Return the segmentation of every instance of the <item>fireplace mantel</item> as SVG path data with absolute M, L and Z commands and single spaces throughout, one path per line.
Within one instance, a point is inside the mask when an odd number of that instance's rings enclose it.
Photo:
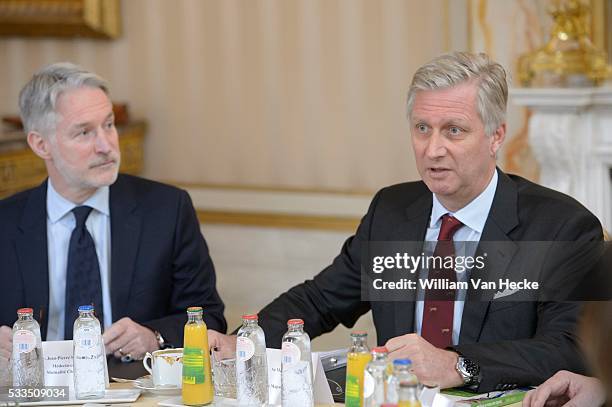
M 511 102 L 516 105 L 528 107 L 532 112 L 529 123 L 529 141 L 541 169 L 539 182 L 543 185 L 570 195 L 582 203 L 597 216 L 608 231 L 612 231 L 612 190 L 611 186 L 612 150 L 612 87 L 590 88 L 558 89 L 554 88 L 538 89 L 518 88 L 510 90 Z

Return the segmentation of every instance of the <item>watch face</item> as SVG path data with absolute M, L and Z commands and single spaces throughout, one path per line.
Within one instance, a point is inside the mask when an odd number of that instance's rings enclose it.
M 466 368 L 470 375 L 474 376 L 478 374 L 479 370 L 479 368 L 477 364 L 471 360 L 467 359 L 465 360 L 466 364 Z
M 464 384 L 469 384 L 474 377 L 478 375 L 479 369 L 478 365 L 472 361 L 466 358 L 460 357 L 457 364 L 457 370 L 464 380 Z

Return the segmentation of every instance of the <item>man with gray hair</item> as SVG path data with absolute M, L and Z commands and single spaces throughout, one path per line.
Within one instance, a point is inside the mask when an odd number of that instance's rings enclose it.
M 372 273 L 368 250 L 372 250 L 371 243 L 417 242 L 419 256 L 425 243 L 434 243 L 433 257 L 455 258 L 455 246 L 460 242 L 473 242 L 473 248 L 483 243 L 500 242 L 513 249 L 521 241 L 559 241 L 586 242 L 602 240 L 602 230 L 598 219 L 572 198 L 512 175 L 507 175 L 496 166 L 496 156 L 506 136 L 505 115 L 508 91 L 505 70 L 485 55 L 457 52 L 438 57 L 416 70 L 409 92 L 407 103 L 412 145 L 421 180 L 385 187 L 377 193 L 355 234 L 347 240 L 333 263 L 313 278 L 292 288 L 260 311 L 258 320 L 265 331 L 268 346 L 279 346 L 288 318 L 303 318 L 306 332 L 313 337 L 332 331 L 339 323 L 351 328 L 361 315 L 371 310 L 379 344 L 386 346 L 392 359 L 409 358 L 421 383 L 443 387 L 468 386 L 477 391 L 503 390 L 540 383 L 560 369 L 582 370 L 582 361 L 576 348 L 574 332 L 579 306 L 569 303 L 530 301 L 489 301 L 471 300 L 480 293 L 468 288 L 444 289 L 436 296 L 430 288 L 417 286 L 419 293 L 410 300 L 382 296 L 378 298 L 364 295 L 363 287 Z M 489 252 L 485 262 L 508 272 L 519 269 L 531 258 L 500 249 Z M 462 278 L 452 265 L 429 269 L 429 278 L 456 283 Z M 218 335 L 211 339 L 211 345 L 231 350 L 235 340 L 231 337 Z M 405 280 L 415 282 L 420 273 L 404 273 Z M 556 265 L 551 261 L 550 270 L 556 270 Z
M 210 328 L 224 332 L 226 324 L 223 314 L 224 306 L 217 292 L 215 271 L 190 198 L 185 191 L 141 178 L 119 174 L 120 154 L 118 137 L 108 85 L 102 78 L 71 63 L 56 63 L 43 68 L 22 89 L 19 101 L 21 115 L 29 146 L 45 163 L 49 178 L 41 185 L 0 201 L 0 254 L 3 284 L 0 293 L 0 356 L 9 358 L 11 351 L 11 327 L 19 307 L 32 307 L 44 340 L 71 339 L 78 305 L 93 304 L 104 331 L 103 337 L 107 353 L 123 359 L 141 359 L 145 353 L 168 346 L 182 346 L 187 306 L 202 305 L 206 310 L 204 318 Z

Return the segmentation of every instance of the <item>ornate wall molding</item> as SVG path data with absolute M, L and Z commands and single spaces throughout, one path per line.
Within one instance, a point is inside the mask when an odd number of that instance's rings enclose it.
M 0 36 L 57 37 L 88 37 L 114 39 L 120 36 L 121 32 L 120 5 L 120 0 L 0 0 Z
M 532 89 L 511 89 L 511 100 L 517 105 L 529 107 L 533 112 L 529 122 L 529 140 L 540 167 L 540 182 L 546 186 L 572 196 L 592 211 L 600 220 L 606 229 L 612 230 L 612 180 L 610 175 L 612 167 L 612 88 Z

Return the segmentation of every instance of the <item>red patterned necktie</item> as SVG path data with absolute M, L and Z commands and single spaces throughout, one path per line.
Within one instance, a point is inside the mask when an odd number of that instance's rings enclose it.
M 446 290 L 441 290 L 429 289 L 425 291 L 425 297 L 422 320 L 421 336 L 436 347 L 441 348 L 445 348 L 452 345 L 452 338 L 455 294 L 455 290 L 450 289 Z M 443 260 L 449 256 L 455 257 L 455 250 L 453 242 L 453 237 L 455 233 L 463 224 L 455 218 L 447 214 L 442 217 L 442 222 L 435 250 L 433 255 L 435 259 L 442 258 Z M 428 279 L 452 282 L 456 282 L 456 274 L 453 267 L 443 267 L 447 262 L 442 261 L 442 267 L 429 269 Z

